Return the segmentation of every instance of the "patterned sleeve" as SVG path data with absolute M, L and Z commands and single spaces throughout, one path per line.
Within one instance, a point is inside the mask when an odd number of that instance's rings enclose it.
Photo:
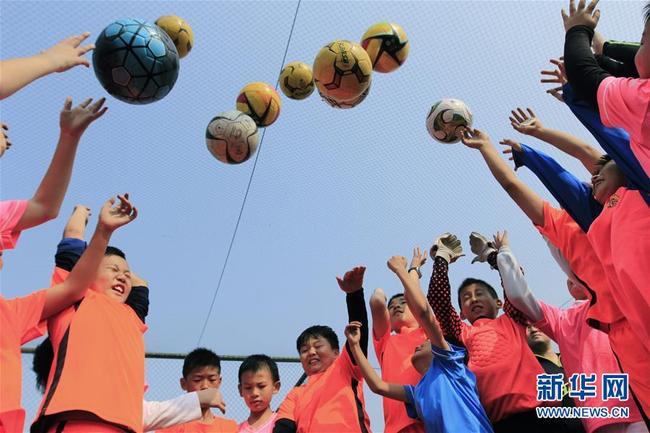
M 445 338 L 451 338 L 458 342 L 461 341 L 462 330 L 465 325 L 458 314 L 453 307 L 451 297 L 451 288 L 448 276 L 448 264 L 446 260 L 440 257 L 435 257 L 433 266 L 433 270 L 428 289 L 427 298 L 441 327 Z
M 525 314 L 516 308 L 509 300 L 504 289 L 504 302 L 503 309 L 507 316 L 514 321 L 519 324 L 526 327 L 529 323 L 529 321 Z M 488 255 L 487 261 L 490 265 L 492 269 L 498 270 L 497 259 L 498 251 L 494 251 Z M 503 287 L 503 281 L 501 279 L 501 286 Z

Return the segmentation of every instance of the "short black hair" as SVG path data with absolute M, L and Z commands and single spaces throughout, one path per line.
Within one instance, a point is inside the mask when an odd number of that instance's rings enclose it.
M 495 299 L 499 299 L 498 295 L 496 291 L 490 284 L 483 280 L 474 278 L 466 278 L 461 284 L 458 289 L 458 302 L 460 307 L 462 305 L 461 298 L 461 294 L 462 290 L 468 286 L 473 284 L 477 284 L 482 286 L 487 289 L 491 296 Z
M 390 306 L 391 302 L 395 299 L 399 297 L 404 297 L 404 294 L 402 293 L 397 293 L 390 298 L 387 303 L 387 306 Z
M 650 2 L 648 2 L 644 8 L 644 25 L 647 25 L 650 20 Z
M 110 256 L 115 255 L 113 256 L 118 256 L 126 260 L 126 256 L 124 252 L 118 248 L 113 246 L 107 246 L 106 250 L 105 251 L 104 256 Z
M 239 368 L 238 377 L 240 384 L 242 375 L 246 372 L 252 372 L 254 373 L 264 368 L 268 368 L 271 374 L 272 379 L 274 383 L 280 381 L 278 367 L 275 361 L 268 356 L 263 354 L 254 354 L 245 358 Z
M 339 343 L 338 338 L 335 332 L 330 327 L 322 325 L 315 325 L 306 329 L 301 333 L 297 339 L 296 345 L 298 353 L 300 353 L 300 349 L 309 339 L 321 337 L 327 340 L 333 349 L 339 350 Z
M 218 371 L 220 375 L 221 371 L 221 360 L 219 356 L 211 350 L 204 348 L 197 348 L 190 352 L 184 359 L 182 374 L 184 378 L 187 378 L 191 372 L 198 368 L 207 367 L 215 367 Z
M 603 154 L 598 160 L 595 165 L 599 168 L 596 170 L 600 171 L 608 162 L 612 161 L 612 157 L 607 154 Z

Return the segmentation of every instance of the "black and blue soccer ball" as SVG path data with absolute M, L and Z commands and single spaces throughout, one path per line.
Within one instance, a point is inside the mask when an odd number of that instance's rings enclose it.
M 179 70 L 179 55 L 171 38 L 159 27 L 145 20 L 128 18 L 118 20 L 108 25 L 98 36 L 93 54 L 93 68 L 98 79 L 107 92 L 116 98 L 125 102 L 135 104 L 147 104 L 164 98 L 172 89 L 177 79 Z

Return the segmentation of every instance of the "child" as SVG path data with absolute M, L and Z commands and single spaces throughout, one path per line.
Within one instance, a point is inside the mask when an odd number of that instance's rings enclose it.
M 371 297 L 369 303 L 373 321 L 372 328 L 373 343 L 384 381 L 414 385 L 420 381 L 421 375 L 412 365 L 410 359 L 415 348 L 426 342 L 426 335 L 411 312 L 402 292 L 391 297 L 386 307 L 386 297 L 382 289 L 377 288 Z M 391 398 L 383 398 L 383 409 L 385 424 L 384 433 L 415 433 L 424 431 L 424 427 L 421 422 L 408 416 L 404 405 L 400 402 Z M 420 253 L 420 248 L 414 250 L 410 269 L 420 273 L 419 269 L 426 260 L 426 255 Z
M 213 388 L 218 389 L 221 384 L 221 361 L 218 355 L 211 351 L 205 348 L 197 348 L 188 354 L 184 360 L 182 373 L 183 375 L 180 381 L 180 385 L 183 390 L 187 392 L 191 392 Z M 236 433 L 238 429 L 237 423 L 233 420 L 223 418 L 215 416 L 209 407 L 202 409 L 202 416 L 200 420 L 157 431 L 167 433 Z
M 0 61 L 0 100 L 6 98 L 35 80 L 54 72 L 62 72 L 79 65 L 90 66 L 88 60 L 82 56 L 94 48 L 94 43 L 81 47 L 79 46 L 91 33 L 85 32 L 79 35 L 72 36 L 60 42 L 48 49 L 34 56 Z
M 308 378 L 307 383 L 295 388 L 288 394 L 278 410 L 274 433 L 326 433 L 339 432 L 370 433 L 370 422 L 365 410 L 362 381 L 363 377 L 351 354 L 351 348 L 347 343 L 343 352 L 339 355 L 339 343 L 335 332 L 330 327 L 317 325 L 308 328 L 300 334 L 297 340 L 297 348 L 304 371 Z M 338 285 L 346 294 L 349 321 L 357 321 L 362 323 L 360 345 L 363 352 L 367 354 L 368 336 L 367 326 L 368 322 L 362 286 L 365 267 L 357 267 L 346 273 L 343 279 L 337 277 Z
M 552 361 L 559 361 L 550 348 L 550 338 L 556 341 L 562 354 L 562 363 L 568 376 L 583 373 L 590 374 L 595 373 L 599 379 L 604 373 L 620 373 L 620 369 L 611 348 L 606 334 L 589 326 L 587 319 L 590 304 L 588 291 L 571 273 L 568 282 L 569 293 L 577 300 L 572 306 L 566 309 L 561 309 L 538 300 L 529 288 L 519 265 L 509 246 L 507 232 L 495 234 L 494 243 L 498 250 L 497 263 L 503 282 L 504 290 L 515 307 L 527 316 L 535 327 L 529 329 L 529 345 L 533 344 L 540 349 L 531 348 L 536 355 L 547 353 Z M 597 398 L 591 398 L 583 401 L 575 400 L 575 404 L 580 407 L 628 407 L 631 415 L 625 420 L 610 418 L 583 418 L 582 422 L 587 433 L 616 430 L 623 431 L 634 426 L 645 431 L 640 414 L 633 400 L 621 401 L 611 399 L 603 400 L 601 382 L 598 380 L 596 385 L 598 389 Z M 540 329 L 543 337 L 532 331 Z M 564 260 L 557 254 L 553 254 L 556 259 Z M 569 268 L 566 264 L 562 262 L 562 268 Z
M 239 369 L 239 392 L 250 410 L 249 418 L 239 425 L 239 433 L 272 433 L 277 414 L 273 412 L 270 406 L 273 396 L 279 392 L 281 386 L 277 364 L 269 357 L 265 355 L 251 355 L 242 362 Z
M 432 311 L 421 292 L 416 274 L 406 270 L 406 261 L 404 257 L 394 256 L 388 262 L 388 266 L 399 278 L 404 286 L 406 300 L 419 324 L 427 335 L 428 341 L 417 347 L 411 359 L 413 366 L 423 377 L 416 386 L 388 383 L 379 378 L 370 365 L 359 344 L 361 323 L 352 321 L 346 328 L 345 333 L 354 357 L 370 387 L 374 392 L 387 397 L 405 402 L 409 416 L 421 418 L 427 433 L 478 432 L 493 432 L 492 428 L 478 397 L 475 377 L 464 364 L 465 351 L 461 348 L 447 343 Z
M 428 298 L 447 340 L 464 344 L 469 354 L 468 368 L 476 375 L 477 385 L 481 401 L 496 432 L 544 431 L 545 421 L 537 418 L 535 408 L 541 404 L 537 401 L 536 376 L 544 372 L 528 347 L 526 337 L 526 319 L 509 303 L 508 298 L 503 305 L 496 292 L 486 281 L 470 278 L 464 280 L 458 290 L 458 300 L 461 310 L 460 317 L 452 306 L 447 266 L 462 255 L 462 248 L 459 240 L 453 235 L 445 233 L 437 239 L 435 246 L 434 268 L 429 287 Z M 474 232 L 470 239 L 472 250 L 479 255 L 472 261 L 487 261 L 496 268 L 496 253 Z M 506 314 L 496 317 L 502 304 Z M 471 326 L 464 323 L 463 319 L 469 320 Z
M 57 217 L 71 177 L 76 150 L 82 135 L 90 124 L 104 114 L 108 108 L 101 108 L 106 98 L 102 98 L 92 104 L 92 99 L 88 99 L 72 109 L 72 98 L 67 98 L 60 116 L 60 137 L 53 158 L 47 171 L 33 197 L 28 200 L 13 200 L 0 202 L 0 251 L 14 247 L 22 230 L 36 226 Z
M 0 432 L 12 433 L 23 430 L 24 412 L 20 406 L 21 377 L 20 352 L 21 345 L 41 335 L 44 331 L 44 326 L 40 322 L 53 316 L 82 298 L 88 286 L 97 278 L 98 270 L 105 249 L 114 230 L 134 219 L 136 215 L 131 213 L 131 205 L 124 199 L 118 208 L 111 208 L 114 201 L 112 198 L 103 206 L 97 227 L 87 251 L 82 256 L 77 267 L 65 281 L 54 285 L 49 289 L 36 292 L 26 297 L 7 300 L 0 295 L 0 356 L 2 363 L 0 374 L 1 389 L 0 394 Z
M 589 314 L 590 323 L 607 331 L 612 349 L 621 363 L 621 369 L 630 375 L 631 388 L 643 412 L 650 413 L 650 378 L 647 374 L 647 361 L 650 357 L 650 339 L 643 337 L 650 334 L 650 327 L 645 319 L 650 311 L 650 296 L 633 282 L 647 286 L 647 279 L 640 263 L 650 258 L 646 252 L 648 231 L 636 233 L 635 239 L 618 239 L 617 243 L 605 236 L 596 242 L 592 235 L 595 231 L 602 234 L 604 219 L 611 221 L 613 211 L 617 213 L 618 220 L 612 227 L 640 227 L 650 215 L 641 195 L 623 187 L 627 181 L 613 161 L 606 158 L 601 160 L 600 168 L 591 180 L 595 199 L 606 206 L 603 211 L 591 225 L 586 235 L 566 212 L 553 208 L 519 179 L 499 156 L 486 133 L 476 130 L 466 130 L 461 139 L 466 146 L 479 150 L 494 177 L 548 240 L 559 248 L 575 273 L 595 295 Z M 613 267 L 622 265 L 626 258 L 631 261 L 630 266 L 622 275 L 627 277 L 627 285 L 622 285 Z M 621 250 L 616 258 L 600 256 L 598 250 L 612 248 Z M 638 207 L 637 212 L 627 208 L 628 203 Z M 627 197 L 622 199 L 619 193 Z

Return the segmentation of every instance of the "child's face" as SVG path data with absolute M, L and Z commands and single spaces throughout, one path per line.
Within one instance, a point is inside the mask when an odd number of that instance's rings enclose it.
M 427 340 L 416 348 L 411 358 L 411 362 L 416 371 L 422 375 L 424 375 L 430 367 L 430 365 L 433 359 L 433 355 L 430 341 Z
M 646 24 L 641 39 L 641 45 L 635 56 L 635 65 L 639 74 L 640 78 L 650 78 L 650 22 Z
M 545 352 L 551 344 L 550 338 L 536 327 L 531 325 L 526 327 L 527 341 L 528 345 L 534 353 L 540 354 Z
M 185 377 L 180 379 L 181 388 L 187 392 L 191 392 L 198 391 L 210 388 L 219 388 L 221 381 L 220 371 L 217 367 L 211 366 L 204 366 L 202 367 L 198 367 L 193 370 Z
M 392 300 L 388 305 L 388 309 L 390 318 L 391 328 L 394 332 L 399 332 L 400 328 L 405 326 L 410 327 L 417 326 L 417 323 L 410 310 L 403 295 L 392 299 Z
M 481 284 L 474 283 L 464 287 L 460 293 L 461 317 L 472 323 L 480 318 L 486 318 L 493 319 L 497 317 L 498 310 L 501 306 L 501 301 L 493 297 L 488 289 Z
M 613 160 L 610 160 L 595 173 L 592 177 L 592 190 L 594 198 L 601 204 L 605 204 L 611 195 L 615 193 L 618 188 L 625 186 L 626 182 L 622 174 Z
M 124 303 L 129 295 L 132 287 L 131 279 L 131 275 L 128 264 L 124 258 L 114 255 L 104 256 L 100 264 L 96 284 L 97 289 L 101 292 Z
M 280 386 L 280 381 L 274 382 L 271 372 L 266 366 L 257 371 L 246 371 L 242 373 L 239 386 L 238 385 L 240 396 L 243 398 L 251 413 L 257 413 L 264 412 L 270 405 L 273 396 L 279 392 Z
M 300 347 L 300 358 L 304 371 L 308 376 L 326 371 L 329 366 L 335 361 L 339 354 L 338 350 L 332 348 L 331 344 L 324 338 L 320 336 L 316 338 L 311 338 Z

